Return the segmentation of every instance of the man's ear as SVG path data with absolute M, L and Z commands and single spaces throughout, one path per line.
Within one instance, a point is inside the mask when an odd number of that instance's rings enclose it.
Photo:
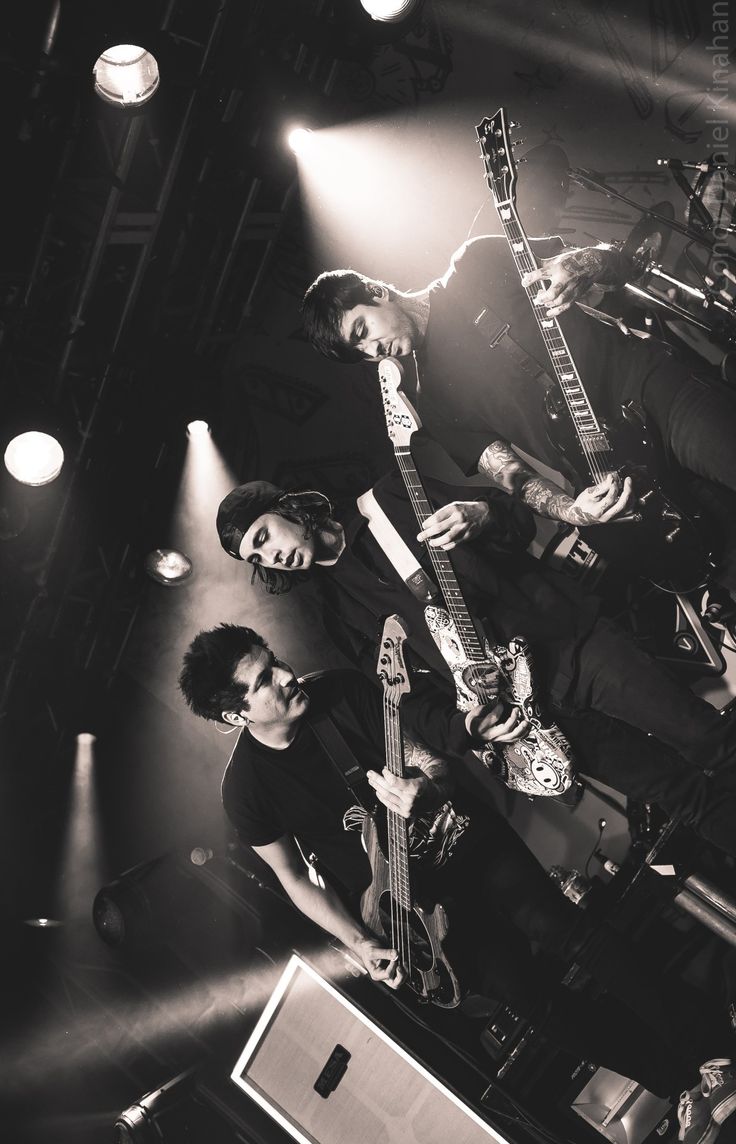
M 234 726 L 240 726 L 247 725 L 250 721 L 244 714 L 231 711 L 222 711 L 222 721 Z
M 372 296 L 375 301 L 383 301 L 388 299 L 389 293 L 386 287 L 377 283 L 375 283 L 370 285 L 369 289 Z

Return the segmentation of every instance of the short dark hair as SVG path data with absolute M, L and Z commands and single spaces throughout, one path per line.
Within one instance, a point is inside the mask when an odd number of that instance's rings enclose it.
M 387 287 L 393 294 L 393 289 L 380 281 L 371 279 L 349 268 L 323 272 L 308 288 L 302 303 L 302 319 L 304 329 L 313 346 L 324 355 L 348 363 L 355 363 L 362 360 L 361 354 L 346 343 L 342 336 L 340 327 L 345 312 L 359 305 L 376 305 L 376 287 Z
M 185 654 L 179 680 L 179 686 L 189 706 L 194 713 L 208 720 L 221 721 L 223 711 L 248 710 L 249 705 L 246 698 L 247 686 L 235 681 L 234 674 L 240 660 L 257 649 L 268 648 L 265 640 L 251 628 L 222 622 L 218 627 L 198 633 Z
M 325 527 L 331 519 L 332 507 L 327 497 L 317 491 L 285 492 L 271 508 L 270 512 L 304 527 L 304 539 L 309 538 L 318 530 Z M 254 563 L 251 583 L 257 578 L 268 593 L 275 595 L 284 594 L 297 584 L 310 578 L 310 572 L 285 572 L 265 567 L 259 563 Z

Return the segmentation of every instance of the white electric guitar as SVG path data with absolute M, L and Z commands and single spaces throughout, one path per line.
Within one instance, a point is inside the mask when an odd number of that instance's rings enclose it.
M 530 729 L 523 738 L 475 751 L 487 767 L 500 776 L 509 788 L 534 796 L 560 796 L 569 789 L 575 778 L 569 744 L 559 727 L 544 718 L 538 703 L 532 675 L 532 659 L 525 639 L 515 638 L 507 645 L 491 645 L 487 638 L 479 633 L 467 607 L 449 555 L 426 544 L 442 595 L 442 604 L 425 606 L 424 613 L 428 628 L 452 674 L 455 683 L 458 709 L 466 711 L 479 703 L 493 703 L 499 698 L 519 708 Z M 402 372 L 400 364 L 393 358 L 380 360 L 378 371 L 388 435 L 420 529 L 433 511 L 410 452 L 411 437 L 421 426 L 417 413 L 401 389 Z

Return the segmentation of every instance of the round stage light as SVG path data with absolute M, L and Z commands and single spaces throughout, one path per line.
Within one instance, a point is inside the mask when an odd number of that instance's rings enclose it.
M 105 101 L 120 107 L 140 106 L 148 101 L 158 88 L 160 79 L 158 65 L 154 56 L 145 49 L 135 45 L 123 44 L 110 47 L 97 59 L 93 70 L 95 91 Z
M 209 433 L 209 426 L 207 422 L 203 420 L 194 420 L 187 424 L 187 433 L 189 437 L 204 436 Z
M 176 550 L 159 548 L 152 551 L 145 557 L 144 566 L 145 570 L 150 577 L 158 582 L 167 586 L 178 586 L 191 576 L 193 569 L 192 561 L 183 553 Z
M 418 0 L 361 0 L 362 6 L 373 20 L 389 23 L 397 23 L 408 17 L 418 4 Z
M 292 151 L 297 155 L 302 154 L 308 149 L 313 140 L 313 134 L 311 130 L 303 127 L 297 127 L 290 130 L 287 137 L 288 144 Z
M 40 486 L 51 482 L 60 474 L 64 460 L 64 452 L 58 441 L 49 434 L 35 431 L 30 431 L 19 435 L 11 440 L 6 449 L 4 459 L 7 470 L 15 479 L 21 483 L 33 486 Z

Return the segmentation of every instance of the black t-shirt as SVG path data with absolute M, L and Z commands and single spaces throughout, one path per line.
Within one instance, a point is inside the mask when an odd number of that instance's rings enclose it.
M 544 384 L 531 378 L 499 347 L 490 349 L 487 335 L 480 332 L 472 322 L 487 304 L 510 326 L 509 335 L 551 375 L 552 367 L 528 299 L 524 291 L 505 238 L 484 235 L 465 244 L 455 254 L 447 274 L 431 286 L 429 321 L 424 342 L 417 354 L 421 387 L 416 403 L 425 429 L 445 447 L 467 475 L 476 472 L 478 460 L 489 442 L 501 437 L 554 468 L 559 468 L 560 459 L 547 439 L 544 412 Z M 611 416 L 622 401 L 641 400 L 647 378 L 655 372 L 677 368 L 656 343 L 626 336 L 616 327 L 603 324 L 575 306 L 560 316 L 560 323 L 573 355 L 584 386 L 599 417 Z M 532 239 L 533 250 L 540 260 L 564 249 L 560 239 Z
M 506 643 L 520 635 L 529 641 L 537 662 L 538 676 L 546 694 L 563 704 L 576 674 L 576 648 L 592 629 L 599 609 L 595 598 L 584 595 L 571 579 L 542 567 L 536 559 L 490 531 L 490 539 L 463 544 L 452 552 L 452 561 L 468 608 L 475 620 L 487 620 L 486 628 L 495 642 Z M 400 613 L 409 624 L 409 644 L 416 665 L 425 664 L 450 696 L 455 696 L 451 674 L 427 629 L 422 604 L 412 595 L 374 538 L 356 507 L 345 506 L 338 515 L 345 530 L 346 549 L 334 565 L 313 568 L 325 607 L 325 624 L 338 645 L 367 672 L 375 669 L 375 651 L 385 616 Z M 408 546 L 431 577 L 435 577 L 424 544 L 416 540 L 418 526 L 400 476 L 394 471 L 374 486 L 375 497 Z M 475 490 L 425 478 L 425 490 L 434 507 L 484 492 L 496 517 L 498 531 L 513 501 L 496 490 Z M 429 728 L 423 736 L 432 746 L 458 753 L 461 733 L 456 716 L 453 724 L 447 708 L 428 698 L 426 716 Z M 419 695 L 411 695 L 405 709 L 410 712 L 419 701 Z
M 358 895 L 369 886 L 372 874 L 359 831 L 343 829 L 344 812 L 359 802 L 311 729 L 311 721 L 321 714 L 328 713 L 363 769 L 381 771 L 386 762 L 381 688 L 375 687 L 360 673 L 349 669 L 329 671 L 304 683 L 311 702 L 293 742 L 283 750 L 275 750 L 257 741 L 244 727 L 223 776 L 222 797 L 225 810 L 243 843 L 261 847 L 288 835 L 296 838 L 306 854 L 315 853 L 321 870 L 353 909 Z M 468 803 L 468 796 L 456 790 L 452 803 L 461 814 L 470 814 L 472 823 L 451 863 L 440 871 L 416 869 L 420 887 L 426 879 L 445 895 L 451 886 L 456 900 L 460 891 L 454 880 L 462 874 L 462 884 L 470 886 L 470 872 L 480 873 L 478 862 L 498 817 L 490 807 Z M 413 738 L 426 742 L 428 704 L 421 703 L 410 710 L 404 698 L 401 718 L 402 728 Z M 381 815 L 383 811 L 367 781 L 362 781 L 359 801 Z
M 381 770 L 385 763 L 381 694 L 359 672 L 348 670 L 333 670 L 304 684 L 311 703 L 293 742 L 283 750 L 276 750 L 259 742 L 244 727 L 225 772 L 222 785 L 223 805 L 242 842 L 261 847 L 288 835 L 296 837 L 306 854 L 313 852 L 331 876 L 331 880 L 352 894 L 364 890 L 370 882 L 370 867 L 362 846 L 360 832 L 343 830 L 342 822 L 345 811 L 358 801 L 315 736 L 309 721 L 320 713 L 330 713 L 359 763 L 367 770 Z M 363 783 L 365 798 L 376 802 L 369 785 Z

